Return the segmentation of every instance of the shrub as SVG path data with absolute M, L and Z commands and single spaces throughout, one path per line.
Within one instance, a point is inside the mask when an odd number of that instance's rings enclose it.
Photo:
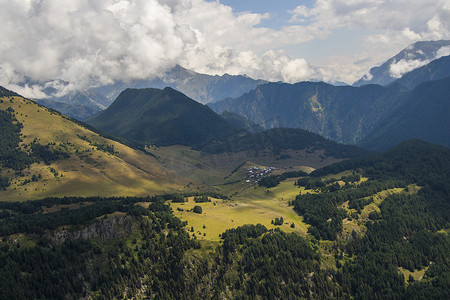
M 200 206 L 194 206 L 193 211 L 195 213 L 201 214 L 202 212 L 202 207 Z

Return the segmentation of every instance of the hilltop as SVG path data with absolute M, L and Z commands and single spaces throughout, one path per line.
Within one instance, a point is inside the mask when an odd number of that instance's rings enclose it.
M 2 199 L 34 199 L 49 196 L 62 196 L 77 195 L 81 196 L 98 195 L 146 195 L 172 188 L 176 189 L 180 186 L 171 179 L 173 174 L 161 165 L 155 158 L 139 150 L 131 148 L 120 143 L 106 138 L 69 118 L 9 91 L 2 88 L 0 96 L 0 107 L 2 126 L 0 162 L 2 166 L 0 173 L 3 189 L 0 193 Z
M 159 146 L 182 145 L 197 147 L 215 139 L 235 134 L 239 131 L 209 108 L 189 98 L 183 94 L 171 88 L 162 89 L 148 89 L 127 89 L 123 91 L 110 107 L 86 121 L 89 124 L 110 134 L 145 144 L 154 144 Z

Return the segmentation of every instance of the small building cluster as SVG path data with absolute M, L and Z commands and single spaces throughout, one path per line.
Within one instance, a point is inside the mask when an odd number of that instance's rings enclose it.
M 267 167 L 263 169 L 255 166 L 250 168 L 245 168 L 246 176 L 247 177 L 244 177 L 246 183 L 248 183 L 255 184 L 259 182 L 261 178 L 268 175 L 277 169 L 273 167 Z

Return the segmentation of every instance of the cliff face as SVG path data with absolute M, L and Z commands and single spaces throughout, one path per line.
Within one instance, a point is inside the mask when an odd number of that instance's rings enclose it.
M 105 217 L 96 221 L 90 225 L 80 230 L 76 231 L 68 230 L 66 227 L 61 230 L 45 234 L 47 239 L 56 244 L 61 244 L 68 240 L 80 240 L 98 239 L 102 241 L 113 239 L 118 239 L 133 233 L 135 227 L 130 216 L 120 215 L 112 215 L 114 216 Z

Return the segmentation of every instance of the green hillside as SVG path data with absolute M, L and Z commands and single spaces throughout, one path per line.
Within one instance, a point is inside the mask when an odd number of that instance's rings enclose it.
M 122 92 L 112 105 L 106 110 L 87 120 L 87 123 L 107 133 L 137 142 L 162 146 L 175 145 L 199 146 L 213 139 L 231 135 L 237 132 L 229 123 L 205 106 L 170 88 L 160 89 L 128 89 Z
M 186 182 L 183 178 L 177 177 L 178 182 L 168 182 L 166 177 L 173 173 L 161 165 L 156 158 L 145 153 L 104 137 L 92 131 L 55 111 L 48 109 L 5 89 L 0 89 L 0 123 L 2 129 L 0 133 L 0 200 L 25 200 L 51 196 L 74 196 L 144 195 L 157 193 L 165 189 L 177 189 Z
M 0 299 L 90 298 L 95 299 L 228 299 L 252 298 L 271 299 L 295 298 L 324 299 L 448 299 L 450 283 L 450 237 L 450 148 L 411 139 L 383 153 L 369 153 L 356 147 L 336 143 L 304 130 L 279 128 L 215 141 L 201 151 L 179 145 L 164 147 L 150 146 L 137 150 L 103 137 L 70 119 L 7 90 L 0 89 L 0 252 Z M 161 90 L 150 90 L 147 94 L 157 95 Z

